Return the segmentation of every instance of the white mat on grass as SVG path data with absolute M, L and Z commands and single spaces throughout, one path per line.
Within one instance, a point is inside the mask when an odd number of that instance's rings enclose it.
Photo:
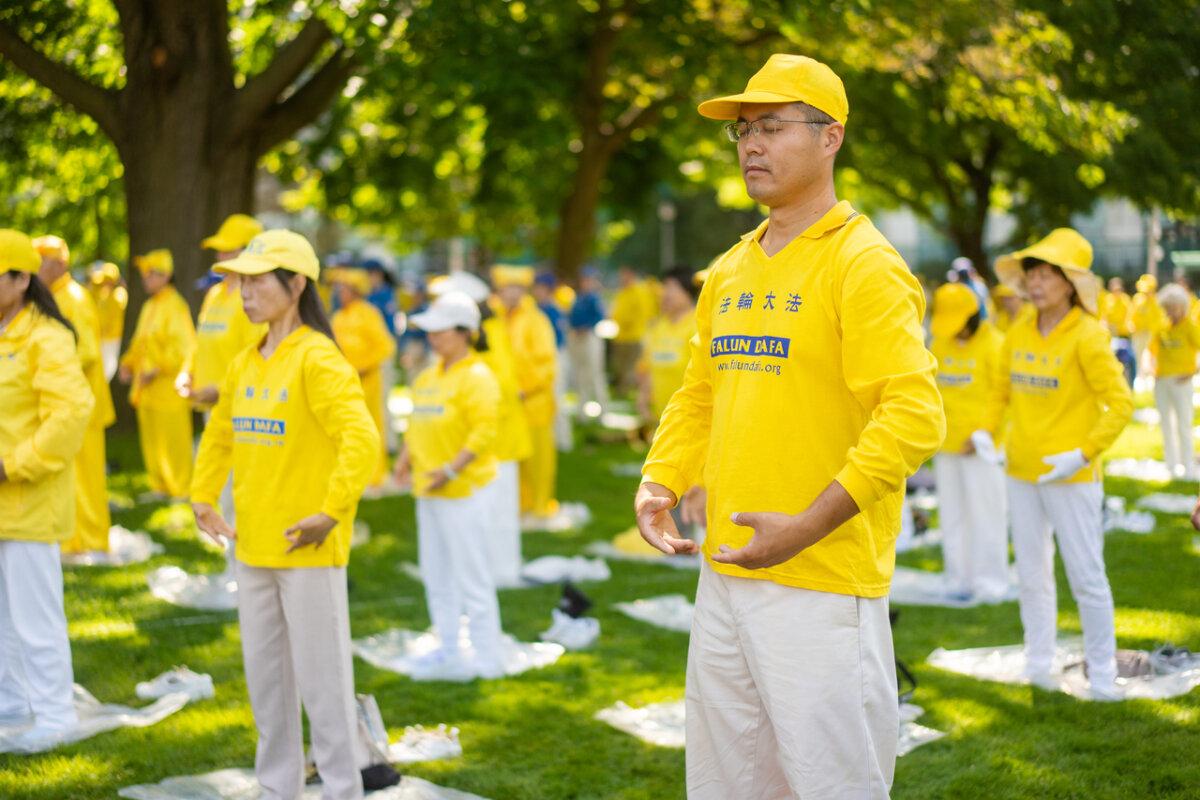
M 607 564 L 601 559 L 588 559 L 584 557 L 546 556 L 524 563 L 520 578 L 516 583 L 497 583 L 496 589 L 528 588 L 567 581 L 580 583 L 604 581 L 611 578 L 611 572 Z M 420 566 L 414 562 L 406 561 L 398 564 L 398 571 L 419 582 L 423 582 Z
M 62 565 L 68 567 L 115 566 L 122 566 L 144 562 L 155 556 L 165 552 L 165 548 L 143 531 L 131 531 L 119 525 L 110 526 L 107 552 L 90 552 L 67 554 L 62 554 Z
M 953 597 L 943 574 L 901 566 L 897 566 L 893 575 L 890 593 L 890 601 L 895 604 L 910 605 L 937 606 L 955 608 L 967 608 L 982 605 L 1013 601 L 1017 599 L 1016 572 L 1010 568 L 1008 586 L 1002 595 L 992 597 L 976 596 L 969 598 Z
M 121 788 L 117 795 L 128 800 L 258 800 L 260 789 L 252 769 L 226 769 L 198 775 L 170 778 L 156 784 L 143 784 Z M 405 775 L 397 786 L 373 792 L 368 796 L 374 800 L 486 800 L 480 796 L 443 787 L 413 776 Z M 302 800 L 320 800 L 322 787 L 318 784 L 306 786 L 301 796 Z
M 151 592 L 156 598 L 179 606 L 209 611 L 232 610 L 237 608 L 237 585 L 235 577 L 229 572 L 202 574 L 191 574 L 176 566 L 164 566 L 147 573 L 147 582 Z
M 78 719 L 78 725 L 54 746 L 60 746 L 76 742 L 122 727 L 149 727 L 182 709 L 189 701 L 188 694 L 181 692 L 169 694 L 142 708 L 134 708 L 122 705 L 101 703 L 83 687 L 78 684 L 74 685 L 74 703 Z M 17 752 L 12 737 L 28 726 L 28 722 L 23 725 L 11 727 L 0 727 L 0 753 Z
M 1163 483 L 1175 480 L 1170 470 L 1163 462 L 1151 459 L 1130 459 L 1115 459 L 1105 463 L 1104 472 L 1108 476 L 1128 478 L 1142 481 Z
M 611 464 L 609 470 L 612 475 L 616 477 L 640 478 L 643 468 L 643 462 L 623 462 Z
M 1196 506 L 1197 500 L 1196 496 L 1192 495 L 1161 493 L 1154 493 L 1140 498 L 1135 502 L 1138 507 L 1151 511 L 1168 514 L 1190 515 Z
M 527 514 L 521 517 L 521 532 L 561 532 L 583 528 L 591 521 L 591 512 L 585 504 L 578 503 L 562 502 L 559 507 L 558 512 L 552 516 L 538 516 Z
M 411 676 L 416 659 L 438 648 L 440 641 L 434 632 L 421 632 L 405 629 L 393 628 L 376 635 L 352 640 L 353 653 L 375 667 Z M 559 644 L 541 642 L 535 643 L 521 642 L 506 634 L 501 635 L 501 655 L 506 674 L 510 676 L 551 665 L 563 655 L 565 649 Z M 469 657 L 471 653 L 465 624 L 461 632 L 463 652 Z M 474 678 L 455 673 L 442 679 L 461 682 Z
M 617 610 L 634 619 L 677 632 L 690 633 L 694 609 L 694 605 L 682 595 L 672 594 L 626 602 L 616 603 L 614 606 Z
M 393 765 L 402 765 L 461 757 L 464 752 L 459 738 L 459 729 L 441 724 L 434 728 L 428 729 L 420 725 L 406 727 L 400 739 L 390 744 L 387 755 Z
M 902 540 L 898 539 L 896 547 L 897 554 L 927 547 L 941 546 L 943 538 L 942 533 L 939 528 L 930 528 L 921 533 L 915 533 L 910 537 L 906 537 Z
M 685 700 L 656 703 L 637 708 L 632 707 L 621 701 L 596 713 L 595 718 L 650 744 L 664 747 L 685 748 L 685 725 L 686 721 Z M 900 708 L 901 727 L 899 737 L 898 755 L 902 756 L 921 745 L 943 737 L 944 733 L 919 725 L 914 721 L 924 713 L 920 707 L 904 703 Z
M 588 544 L 584 549 L 588 554 L 612 560 L 658 565 L 687 570 L 699 570 L 702 560 L 702 555 L 679 555 L 671 556 L 663 555 L 631 553 L 618 549 L 609 541 L 596 541 Z
M 1013 645 L 948 651 L 939 647 L 926 659 L 929 664 L 949 671 L 987 680 L 1019 685 L 1029 683 L 1024 677 L 1025 659 L 1022 645 Z M 1186 694 L 1200 684 L 1200 656 L 1193 655 L 1190 662 L 1178 671 L 1169 674 L 1117 679 L 1118 686 L 1124 691 L 1126 699 L 1164 699 Z M 1069 639 L 1059 642 L 1054 662 L 1058 690 L 1079 699 L 1090 700 L 1088 683 L 1082 664 L 1084 658 L 1082 639 Z

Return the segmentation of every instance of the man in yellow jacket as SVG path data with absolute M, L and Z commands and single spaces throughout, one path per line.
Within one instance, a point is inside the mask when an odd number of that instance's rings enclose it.
M 493 309 L 506 323 L 516 362 L 516 376 L 531 438 L 531 453 L 520 465 L 521 512 L 539 517 L 552 517 L 558 512 L 558 502 L 555 497 L 557 458 L 554 435 L 555 399 L 554 391 L 557 366 L 557 354 L 553 329 L 547 317 L 537 306 L 530 292 L 534 277 L 533 268 L 497 264 L 491 271 L 492 282 L 498 296 Z
M 111 382 L 118 368 L 126 310 L 128 303 L 128 292 L 123 283 L 119 268 L 113 262 L 95 262 L 89 270 L 89 291 L 96 305 L 100 329 L 99 344 L 106 382 Z
M 134 258 L 148 296 L 139 313 L 136 328 L 121 362 L 118 376 L 122 382 L 130 385 L 130 403 L 136 409 L 142 453 L 152 493 L 177 498 L 187 498 L 192 470 L 192 412 L 189 402 L 177 392 L 175 380 L 187 356 L 195 347 L 195 331 L 187 304 L 170 282 L 173 271 L 173 259 L 169 250 L 159 249 Z
M 893 778 L 899 721 L 888 600 L 906 478 L 939 448 L 945 435 L 945 421 L 935 379 L 935 361 L 923 342 L 924 293 L 898 253 L 870 222 L 834 193 L 833 164 L 844 138 L 849 104 L 841 81 L 828 66 L 806 57 L 776 54 L 750 81 L 745 93 L 701 103 L 701 115 L 728 121 L 750 197 L 771 209 L 769 218 L 713 264 L 698 302 L 696 336 L 683 385 L 666 408 L 644 468 L 634 507 L 643 538 L 666 553 L 698 551 L 695 543 L 681 539 L 668 511 L 703 472 L 708 495 L 708 528 L 688 655 L 686 732 L 688 797 L 698 800 L 743 796 L 750 785 L 771 796 L 886 798 Z
M 69 273 L 69 249 L 65 241 L 56 236 L 43 236 L 32 241 L 41 258 L 39 278 L 50 290 L 60 310 L 75 328 L 77 350 L 82 368 L 94 398 L 95 403 L 82 446 L 74 461 L 76 502 L 74 535 L 62 544 L 63 554 L 107 554 L 109 543 L 110 515 L 106 480 L 105 429 L 115 423 L 115 412 L 99 348 L 100 325 L 95 303 L 91 296 Z

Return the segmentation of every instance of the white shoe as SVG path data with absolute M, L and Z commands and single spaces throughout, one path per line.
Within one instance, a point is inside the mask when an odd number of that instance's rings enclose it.
M 1060 686 L 1058 680 L 1049 672 L 1026 672 L 1025 677 L 1029 684 L 1049 692 L 1060 691 Z
M 8 738 L 8 744 L 12 751 L 24 753 L 36 753 L 46 751 L 64 743 L 72 728 L 61 726 L 53 726 L 42 724 L 36 724 Z
M 149 700 L 158 699 L 172 693 L 186 693 L 192 701 L 211 698 L 215 696 L 213 680 L 210 675 L 195 673 L 185 666 L 181 666 L 160 675 L 150 681 L 137 683 L 136 693 L 139 698 Z
M 507 673 L 502 659 L 498 653 L 475 654 L 471 662 L 471 667 L 475 677 L 483 679 L 494 679 L 505 677 Z
M 461 682 L 470 680 L 476 676 L 471 666 L 465 662 L 459 650 L 443 647 L 413 659 L 410 672 L 412 679 L 420 681 L 430 681 L 437 680 Z
M 1110 683 L 1090 686 L 1089 695 L 1092 700 L 1102 702 L 1117 702 L 1125 699 L 1124 691 L 1114 683 Z

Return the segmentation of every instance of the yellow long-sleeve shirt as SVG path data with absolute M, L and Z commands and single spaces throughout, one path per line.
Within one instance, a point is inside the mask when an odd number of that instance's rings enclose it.
M 105 286 L 93 286 L 90 291 L 96 303 L 100 326 L 100 341 L 120 340 L 123 336 L 125 313 L 128 303 L 128 292 L 124 286 Z
M 185 360 L 195 347 L 195 331 L 187 304 L 173 286 L 168 285 L 146 300 L 139 313 L 136 327 L 126 352 L 122 357 L 121 364 L 132 370 L 133 376 L 130 393 L 130 403 L 136 407 L 168 407 L 185 402 L 179 395 L 175 387 L 175 380 Z M 139 378 L 152 370 L 156 376 L 145 386 Z
M 440 359 L 420 373 L 413 385 L 413 410 L 405 440 L 410 457 L 415 497 L 465 498 L 495 479 L 497 461 L 493 447 L 496 439 L 498 410 L 500 403 L 500 386 L 488 366 L 472 352 L 446 369 Z M 476 456 L 457 476 L 439 489 L 430 491 L 428 473 L 449 464 L 465 448 Z
M 656 418 L 660 418 L 672 394 L 682 385 L 691 350 L 690 342 L 696 331 L 695 313 L 689 312 L 674 322 L 665 316 L 656 317 L 649 326 L 644 340 L 639 370 L 648 375 L 650 383 L 651 409 Z
M 0 456 L 9 479 L 0 484 L 0 539 L 52 542 L 65 540 L 73 536 L 75 502 L 73 461 L 81 446 L 95 404 L 77 355 L 75 339 L 66 327 L 26 305 L 0 333 Z
M 303 325 L 286 337 L 266 360 L 256 347 L 242 351 L 231 362 L 200 443 L 191 490 L 192 501 L 215 505 L 232 468 L 237 535 L 235 556 L 246 565 L 271 568 L 343 566 L 348 562 L 352 529 L 358 501 L 376 465 L 380 444 L 378 431 L 366 407 L 360 379 L 331 339 Z M 322 512 L 339 521 L 321 548 L 305 547 L 288 554 L 284 531 L 298 520 Z
M 553 421 L 556 405 L 554 386 L 557 369 L 557 352 L 553 327 L 531 296 L 525 296 L 514 310 L 508 311 L 497 301 L 493 306 L 494 312 L 505 320 L 515 360 L 517 379 L 522 396 L 528 424 L 533 427 L 550 425 Z
M 244 312 L 239 289 L 230 287 L 229 281 L 223 281 L 210 288 L 206 294 L 198 315 L 195 348 L 183 371 L 191 373 L 193 390 L 220 386 L 229 365 L 239 352 L 260 342 L 267 331 L 267 325 L 252 323 Z
M 619 343 L 638 343 L 643 339 L 648 323 L 657 312 L 654 290 L 643 281 L 637 281 L 629 285 L 619 288 L 614 295 L 609 316 L 619 327 L 613 341 Z
M 1144 333 L 1153 333 L 1168 324 L 1166 315 L 1158 301 L 1156 294 L 1139 292 L 1132 298 L 1128 326 L 1133 332 Z
M 982 426 L 997 374 L 1004 336 L 986 320 L 971 338 L 965 341 L 954 338 L 933 338 L 930 348 L 938 362 L 937 383 L 943 402 L 946 419 L 946 436 L 941 452 L 959 454 L 972 433 Z
M 1155 376 L 1162 378 L 1193 375 L 1196 371 L 1197 363 L 1197 354 L 1200 350 L 1200 325 L 1187 317 L 1179 322 L 1158 331 L 1154 334 L 1150 344 L 1156 367 Z
M 1007 413 L 1009 425 L 1007 439 L 1008 475 L 1031 482 L 1051 470 L 1044 457 L 1080 448 L 1090 463 L 1066 481 L 1073 483 L 1099 481 L 1103 473 L 1097 456 L 1110 447 L 1132 416 L 1133 400 L 1121 367 L 1112 353 L 1109 334 L 1098 320 L 1074 307 L 1045 338 L 1037 328 L 1037 314 L 1022 316 L 1009 331 L 1002 348 L 997 378 L 982 429 L 995 435 Z
M 1113 293 L 1105 292 L 1101 295 L 1099 307 L 1100 318 L 1113 336 L 1124 337 L 1129 337 L 1133 333 L 1131 322 L 1132 300 L 1128 294 L 1122 291 Z
M 737 549 L 749 541 L 753 530 L 732 524 L 731 514 L 744 511 L 802 512 L 835 479 L 853 499 L 862 512 L 810 548 L 778 566 L 756 571 L 712 562 L 713 569 L 728 574 L 818 590 L 869 597 L 886 595 L 891 580 L 905 479 L 939 448 L 945 435 L 945 421 L 935 381 L 935 361 L 923 342 L 924 295 L 900 256 L 869 221 L 842 202 L 771 258 L 758 243 L 768 223 L 746 236 L 712 265 L 697 307 L 697 330 L 683 386 L 668 403 L 643 471 L 644 480 L 665 485 L 678 496 L 700 482 L 708 488 L 706 556 L 724 544 Z
M 89 292 L 71 278 L 70 274 L 63 274 L 50 288 L 56 303 L 64 316 L 72 323 L 76 332 L 77 350 L 81 365 L 95 401 L 90 426 L 94 429 L 107 428 L 115 422 L 115 411 L 108 382 L 105 377 L 99 346 L 101 328 L 95 302 Z
M 497 436 L 493 449 L 498 461 L 522 461 L 530 455 L 532 447 L 528 421 L 520 399 L 520 387 L 517 376 L 516 362 L 506 324 L 503 319 L 494 316 L 484 319 L 481 326 L 488 343 L 488 349 L 479 355 L 495 376 L 500 390 L 500 401 L 497 425 Z
M 382 315 L 375 306 L 365 300 L 355 299 L 338 310 L 331 318 L 331 324 L 337 343 L 352 366 L 362 375 L 378 370 L 395 352 L 395 341 L 388 329 Z

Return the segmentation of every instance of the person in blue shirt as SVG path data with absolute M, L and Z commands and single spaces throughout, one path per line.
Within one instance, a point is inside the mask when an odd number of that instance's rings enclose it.
M 597 334 L 594 327 L 606 317 L 600 294 L 600 272 L 592 266 L 581 270 L 577 296 L 568 316 L 569 333 L 568 344 L 571 368 L 571 385 L 578 396 L 581 410 L 588 416 L 599 417 L 608 402 L 608 388 L 605 373 L 604 342 Z
M 371 282 L 371 290 L 365 299 L 377 308 L 383 316 L 390 332 L 395 336 L 395 318 L 399 307 L 396 301 L 394 280 L 378 258 L 366 258 L 360 266 L 367 272 Z

